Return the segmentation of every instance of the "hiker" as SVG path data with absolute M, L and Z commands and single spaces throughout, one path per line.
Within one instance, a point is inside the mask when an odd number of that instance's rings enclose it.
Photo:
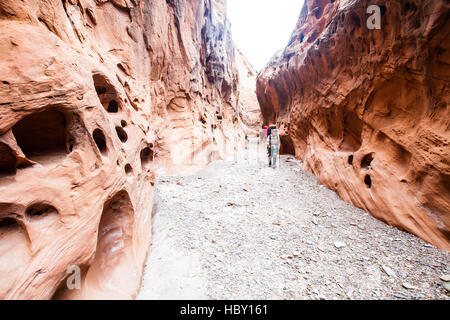
M 268 147 L 269 165 L 275 168 L 277 164 L 277 160 L 279 152 L 280 144 L 280 139 L 276 127 L 269 127 L 269 134 L 267 142 Z
M 264 140 L 264 130 L 260 130 L 259 135 L 258 144 L 262 143 Z
M 273 125 L 269 125 L 271 126 L 265 126 L 265 135 L 266 141 L 267 153 L 269 160 L 269 166 L 271 166 L 271 150 L 269 138 L 270 138 L 271 130 L 276 127 Z

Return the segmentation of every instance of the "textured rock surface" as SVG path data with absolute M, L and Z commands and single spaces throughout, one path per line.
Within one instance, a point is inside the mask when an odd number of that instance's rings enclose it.
M 146 38 L 146 42 L 149 49 L 152 69 L 150 79 L 152 101 L 154 112 L 150 121 L 152 128 L 156 128 L 157 143 L 155 151 L 158 156 L 155 162 L 158 173 L 177 173 L 181 167 L 185 172 L 188 166 L 196 169 L 215 159 L 223 158 L 243 145 L 245 135 L 239 119 L 239 102 L 238 85 L 239 73 L 236 67 L 236 57 L 230 31 L 230 25 L 225 15 L 225 1 L 216 0 L 212 1 L 166 1 L 170 4 L 160 1 L 152 1 L 147 10 L 151 18 L 146 28 L 146 34 L 153 35 Z
M 238 107 L 238 74 L 235 63 L 235 52 L 226 18 L 224 1 L 136 1 L 53 0 L 27 1 L 3 0 L 0 4 L 0 274 L 0 298 L 12 299 L 85 298 L 133 298 L 140 284 L 144 261 L 151 238 L 151 217 L 154 179 L 156 170 L 171 171 L 219 158 L 243 144 L 244 131 L 240 126 Z M 82 273 L 81 290 L 66 290 L 67 269 L 73 265 L 80 266 Z
M 240 118 L 246 129 L 246 133 L 251 134 L 257 134 L 261 128 L 261 125 L 263 121 L 259 104 L 256 94 L 256 82 L 257 72 L 242 53 L 238 50 L 236 50 L 236 61 L 239 78 L 239 87 L 238 85 L 239 99 L 238 110 Z
M 250 138 L 248 149 L 238 153 L 237 157 L 211 163 L 206 169 L 192 175 L 157 177 L 155 184 L 155 215 L 152 223 L 153 243 L 148 259 L 142 287 L 137 299 L 359 299 L 448 299 L 443 275 L 450 273 L 450 252 L 439 250 L 413 235 L 389 226 L 363 211 L 345 202 L 334 192 L 322 186 L 314 175 L 299 169 L 299 163 L 290 156 L 281 156 L 281 166 L 275 170 L 267 166 L 265 146 Z M 413 289 L 403 288 L 404 283 L 412 285 Z M 270 193 L 271 202 L 264 201 Z
M 428 1 L 343 1 L 307 0 L 288 46 L 276 55 L 258 77 L 257 92 L 265 123 L 277 123 L 280 128 L 284 153 L 293 153 L 305 162 L 305 167 L 316 175 L 324 185 L 336 191 L 344 199 L 370 212 L 378 218 L 411 232 L 441 248 L 450 250 L 450 135 L 449 130 L 450 38 L 450 25 L 449 2 L 444 0 Z M 366 8 L 372 4 L 378 4 L 381 10 L 382 30 L 368 30 Z

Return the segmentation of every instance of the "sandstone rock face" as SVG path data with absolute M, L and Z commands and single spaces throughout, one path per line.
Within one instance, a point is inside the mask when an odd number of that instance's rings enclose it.
M 239 84 L 238 89 L 239 95 L 238 112 L 244 126 L 246 133 L 253 135 L 257 134 L 261 128 L 263 120 L 258 100 L 256 94 L 256 82 L 257 72 L 242 53 L 236 48 L 236 60 L 239 79 Z
M 145 26 L 147 48 L 150 52 L 151 66 L 150 80 L 152 104 L 155 111 L 150 120 L 150 127 L 154 128 L 157 141 L 155 151 L 158 155 L 155 164 L 158 173 L 174 173 L 191 168 L 198 168 L 213 160 L 221 158 L 243 146 L 245 134 L 242 127 L 238 110 L 239 106 L 238 81 L 239 77 L 234 46 L 232 41 L 229 22 L 226 17 L 226 2 L 221 0 L 204 1 L 150 1 L 145 11 L 147 22 Z
M 450 23 L 449 2 L 444 0 L 426 1 L 307 0 L 288 46 L 276 55 L 258 77 L 257 93 L 265 123 L 276 123 L 280 128 L 284 152 L 294 154 L 305 162 L 305 167 L 316 175 L 325 186 L 337 191 L 342 198 L 370 212 L 376 217 L 415 234 L 441 248 L 450 250 L 450 135 L 449 131 L 450 39 Z M 379 5 L 381 16 L 381 29 L 370 30 L 366 26 L 368 5 Z
M 165 1 L 111 0 L 55 0 L 27 1 L 3 0 L 0 4 L 0 274 L 0 299 L 57 299 L 134 298 L 139 287 L 145 259 L 151 239 L 151 219 L 154 177 L 157 170 L 175 171 L 193 165 L 203 165 L 243 145 L 244 129 L 240 126 L 237 89 L 239 85 L 235 59 L 235 51 L 225 13 L 225 2 L 220 0 Z M 81 290 L 67 290 L 66 281 L 79 266 L 81 273 Z

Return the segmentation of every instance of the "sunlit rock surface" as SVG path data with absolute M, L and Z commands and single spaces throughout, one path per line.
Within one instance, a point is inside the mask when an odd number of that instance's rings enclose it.
M 245 132 L 249 135 L 255 135 L 259 133 L 263 121 L 259 104 L 256 94 L 256 82 L 257 72 L 242 53 L 238 50 L 236 50 L 236 61 L 239 79 L 239 84 L 238 88 L 239 96 L 238 112 L 244 126 Z
M 441 248 L 450 250 L 450 135 L 449 130 L 450 38 L 450 4 L 446 0 L 426 1 L 343 1 L 307 0 L 287 48 L 276 54 L 258 77 L 257 92 L 265 124 L 276 123 L 280 128 L 283 152 L 294 154 L 305 162 L 305 168 L 316 174 L 324 185 L 338 192 L 341 197 L 390 224 L 411 232 Z M 379 4 L 381 15 L 381 30 L 369 30 L 366 26 L 368 5 Z
M 0 299 L 85 299 L 134 298 L 139 288 L 145 259 L 151 239 L 151 220 L 154 178 L 157 170 L 170 172 L 207 164 L 211 160 L 221 158 L 243 145 L 245 134 L 238 110 L 239 102 L 237 91 L 239 86 L 234 47 L 225 13 L 225 1 L 137 1 L 51 0 L 31 1 L 2 0 L 0 4 L 0 274 Z M 81 267 L 81 290 L 67 290 L 66 279 L 74 272 L 72 266 Z

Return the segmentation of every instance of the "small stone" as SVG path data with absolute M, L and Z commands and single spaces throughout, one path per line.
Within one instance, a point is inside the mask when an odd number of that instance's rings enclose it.
M 345 242 L 339 241 L 334 243 L 335 247 L 339 249 L 340 248 L 348 247 L 347 246 L 347 244 Z
M 381 266 L 383 271 L 390 277 L 395 277 L 396 275 L 394 271 L 390 268 L 387 266 L 383 265 Z
M 319 222 L 315 219 L 312 220 L 312 221 L 315 225 L 319 225 Z
M 353 226 L 357 226 L 359 225 L 355 222 L 350 222 L 350 225 Z
M 440 279 L 445 282 L 450 282 L 450 274 L 448 274 L 441 276 Z
M 318 244 L 317 249 L 323 252 L 325 252 L 325 249 L 321 246 L 319 245 Z
M 405 281 L 402 285 L 404 288 L 409 289 L 416 289 L 414 286 L 406 282 Z
M 295 257 L 296 257 L 300 256 L 300 252 L 299 251 L 295 251 L 291 254 Z
M 450 282 L 445 282 L 443 285 L 444 288 L 449 292 L 450 292 Z

